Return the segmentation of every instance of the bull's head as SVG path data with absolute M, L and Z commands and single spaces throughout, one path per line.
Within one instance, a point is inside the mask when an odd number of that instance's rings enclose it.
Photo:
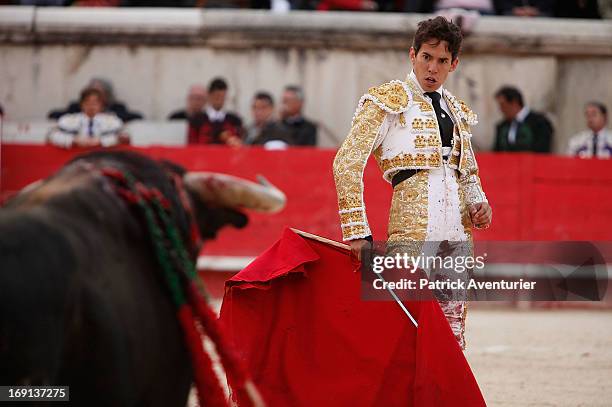
M 271 213 L 279 212 L 284 206 L 286 201 L 285 195 L 262 176 L 258 176 L 258 183 L 228 175 L 209 172 L 189 172 L 180 166 L 168 161 L 157 163 L 142 155 L 130 152 L 90 152 L 78 157 L 53 176 L 43 181 L 39 181 L 25 188 L 8 205 L 13 206 L 35 206 L 61 196 L 67 196 L 77 190 L 94 187 L 103 177 L 99 170 L 109 167 L 131 172 L 135 177 L 148 186 L 159 188 L 164 195 L 177 205 L 181 201 L 175 196 L 183 186 L 188 203 L 183 201 L 183 207 L 191 207 L 194 220 L 204 241 L 215 238 L 219 230 L 228 225 L 241 228 L 249 222 L 244 210 Z M 169 187 L 169 180 L 173 180 L 178 190 Z
M 224 174 L 209 172 L 187 172 L 181 167 L 169 161 L 162 161 L 163 166 L 167 171 L 179 176 L 189 196 L 189 199 L 199 231 L 203 240 L 214 239 L 218 231 L 227 225 L 242 228 L 248 223 L 248 219 L 243 210 L 245 209 L 265 213 L 276 213 L 284 208 L 286 201 L 285 194 L 260 175 L 257 176 L 257 183 L 240 178 Z
M 238 228 L 244 227 L 248 223 L 248 219 L 241 209 L 247 209 L 260 212 L 273 213 L 280 211 L 284 207 L 286 200 L 285 195 L 262 176 L 258 176 L 258 183 L 223 174 L 204 172 L 188 172 L 183 175 L 183 182 L 190 196 L 198 226 L 203 239 L 211 239 L 215 237 L 218 230 L 228 224 Z

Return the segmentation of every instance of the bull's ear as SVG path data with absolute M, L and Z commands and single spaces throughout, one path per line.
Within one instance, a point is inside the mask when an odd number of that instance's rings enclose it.
M 187 172 L 183 177 L 183 181 L 190 191 L 198 196 L 200 200 L 211 206 L 230 208 L 236 209 L 241 208 L 262 212 L 275 213 L 283 209 L 286 203 L 286 197 L 284 193 L 273 185 L 262 176 L 258 175 L 258 183 L 225 174 L 206 172 Z

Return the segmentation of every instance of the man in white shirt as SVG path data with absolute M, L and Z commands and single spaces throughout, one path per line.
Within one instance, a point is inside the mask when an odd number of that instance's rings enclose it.
M 585 113 L 586 123 L 589 130 L 583 131 L 570 138 L 567 152 L 570 156 L 582 158 L 596 158 L 609 159 L 612 155 L 612 132 L 606 128 L 608 119 L 607 116 L 607 109 L 605 105 L 596 101 L 588 103 L 585 107 Z
M 48 139 L 50 143 L 61 148 L 84 147 L 110 147 L 122 143 L 130 142 L 128 136 L 122 132 L 123 128 L 123 123 L 115 114 L 103 112 L 104 106 L 104 99 L 102 94 L 98 89 L 92 88 L 87 88 L 81 93 L 80 100 L 81 112 L 65 114 L 59 118 L 57 126 L 52 129 L 49 134 Z

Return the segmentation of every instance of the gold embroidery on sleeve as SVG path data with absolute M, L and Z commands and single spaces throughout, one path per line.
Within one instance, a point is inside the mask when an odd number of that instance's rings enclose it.
M 379 131 L 387 113 L 370 100 L 366 100 L 361 108 L 356 114 L 353 125 L 346 139 L 339 149 L 334 160 L 333 167 L 334 178 L 338 197 L 338 201 L 341 218 L 342 231 L 344 240 L 349 240 L 364 237 L 371 234 L 367 222 L 363 197 L 363 173 L 369 156 L 376 142 Z
M 487 202 L 487 198 L 483 191 L 479 176 L 479 171 L 471 145 L 471 141 L 469 137 L 465 137 L 462 144 L 461 161 L 460 168 L 459 185 L 463 190 L 466 203 L 468 205 L 480 202 Z

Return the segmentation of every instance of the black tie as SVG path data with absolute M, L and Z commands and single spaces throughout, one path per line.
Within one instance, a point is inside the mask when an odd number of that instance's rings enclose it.
M 597 157 L 597 147 L 598 135 L 597 133 L 593 133 L 592 144 L 593 153 L 593 157 Z
M 88 127 L 88 135 L 89 137 L 93 137 L 94 134 L 93 129 L 93 125 L 94 123 L 93 118 L 89 118 Z
M 447 147 L 451 147 L 451 143 L 452 141 L 454 124 L 446 112 L 443 111 L 440 105 L 440 101 L 441 97 L 440 93 L 436 92 L 428 92 L 424 94 L 428 96 L 432 99 L 433 108 L 436 114 L 442 141 L 442 146 Z

